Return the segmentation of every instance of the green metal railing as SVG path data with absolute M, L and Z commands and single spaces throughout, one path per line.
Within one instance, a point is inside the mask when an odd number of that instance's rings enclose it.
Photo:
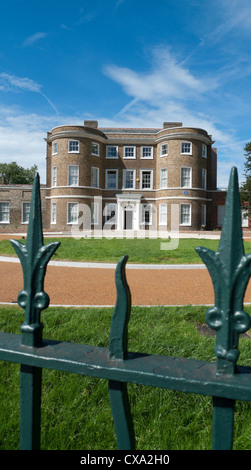
M 26 245 L 14 240 L 10 241 L 20 259 L 23 271 L 24 285 L 18 296 L 18 303 L 26 312 L 20 335 L 0 333 L 0 359 L 20 364 L 20 449 L 33 450 L 40 448 L 40 426 L 42 369 L 47 368 L 101 378 L 107 379 L 111 406 L 117 439 L 118 449 L 130 450 L 135 448 L 135 441 L 126 383 L 133 383 L 197 394 L 201 394 L 213 397 L 213 449 L 224 450 L 232 449 L 233 439 L 234 405 L 236 400 L 251 401 L 251 367 L 237 366 L 239 353 L 238 346 L 239 335 L 250 328 L 250 317 L 243 309 L 243 299 L 251 271 L 251 254 L 245 256 L 242 237 L 241 217 L 237 169 L 232 167 L 227 196 L 223 229 L 217 253 L 202 247 L 195 248 L 206 265 L 212 278 L 215 294 L 215 306 L 207 310 L 206 321 L 211 328 L 216 330 L 215 363 L 188 359 L 128 352 L 127 347 L 128 324 L 131 306 L 131 297 L 125 274 L 127 256 L 120 259 L 115 272 L 115 280 L 117 291 L 117 300 L 112 319 L 109 348 L 104 348 L 58 341 L 50 341 L 42 338 L 43 325 L 40 320 L 41 311 L 49 306 L 49 297 L 44 291 L 44 278 L 48 262 L 60 243 L 43 244 L 39 182 L 39 175 L 35 177 L 32 194 L 29 224 Z

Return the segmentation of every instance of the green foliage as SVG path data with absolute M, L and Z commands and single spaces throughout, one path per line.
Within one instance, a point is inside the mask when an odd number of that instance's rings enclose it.
M 248 203 L 250 207 L 251 199 L 251 142 L 250 142 L 245 145 L 244 150 L 245 161 L 244 164 L 244 170 L 245 180 L 242 184 L 240 188 L 240 193 L 241 203 L 243 207 L 248 207 L 243 205 L 245 204 L 243 203 Z M 249 207 L 249 211 L 250 213 L 250 209 Z
M 117 448 L 110 407 L 107 380 L 44 369 L 42 387 L 42 427 L 41 448 L 51 450 L 112 450 Z M 141 450 L 182 450 L 206 450 L 211 448 L 212 416 L 212 401 L 210 397 L 167 390 L 133 384 L 129 384 L 128 389 L 136 435 L 136 449 Z M 198 325 L 204 325 L 206 307 L 133 307 L 129 327 L 129 350 L 211 361 L 215 360 L 214 352 L 215 338 L 209 334 L 201 334 Z M 48 339 L 77 342 L 104 347 L 108 347 L 110 326 L 113 308 L 53 308 L 46 309 L 42 315 L 44 326 L 44 337 Z M 0 361 L 0 450 L 19 449 L 19 366 Z M 251 404 L 247 402 L 236 402 L 236 410 L 234 450 L 242 449 L 251 450 Z M 18 333 L 23 320 L 23 312 L 19 307 L 11 306 L 2 307 L 0 309 L 0 331 Z M 250 365 L 251 349 L 250 337 L 243 337 L 240 341 L 240 364 Z M 247 307 L 249 314 L 251 308 Z
M 34 177 L 37 171 L 37 165 L 34 165 L 30 168 L 24 168 L 16 163 L 17 162 L 13 162 L 11 163 L 0 163 L 0 175 L 4 175 L 5 184 L 32 184 L 33 182 Z

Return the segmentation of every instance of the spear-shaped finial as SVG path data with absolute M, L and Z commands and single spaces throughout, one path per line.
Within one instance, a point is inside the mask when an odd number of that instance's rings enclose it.
M 39 176 L 37 173 L 34 179 L 30 208 L 29 221 L 26 245 L 16 240 L 10 241 L 18 256 L 22 265 L 24 282 L 23 289 L 18 296 L 18 303 L 25 311 L 25 320 L 21 328 L 23 345 L 36 347 L 41 344 L 42 336 L 42 330 L 43 326 L 40 320 L 40 312 L 49 306 L 49 295 L 43 290 L 46 267 L 50 259 L 60 244 L 60 242 L 54 242 L 44 246 L 43 242 L 42 223 Z
M 234 373 L 237 360 L 239 356 L 238 344 L 239 334 L 247 331 L 250 327 L 250 318 L 248 314 L 243 311 L 243 300 L 248 281 L 251 273 L 251 254 L 245 255 L 243 245 L 241 221 L 241 213 L 237 169 L 233 166 L 230 176 L 225 208 L 225 214 L 221 237 L 217 252 L 201 247 L 197 247 L 196 250 L 206 265 L 212 278 L 215 294 L 215 306 L 207 310 L 206 317 L 206 321 L 211 328 L 217 330 L 217 335 L 215 351 L 217 358 L 217 369 L 218 373 Z

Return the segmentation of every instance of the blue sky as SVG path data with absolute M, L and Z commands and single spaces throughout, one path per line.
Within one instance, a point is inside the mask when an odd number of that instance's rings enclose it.
M 193 126 L 205 129 L 212 135 L 218 150 L 218 186 L 226 187 L 231 166 L 236 165 L 239 171 L 239 179 L 243 180 L 243 146 L 251 140 L 251 115 L 250 96 L 251 74 L 251 0 L 70 0 L 30 1 L 10 0 L 0 5 L 0 161 L 7 162 L 16 161 L 25 168 L 37 163 L 41 177 L 41 183 L 45 183 L 45 139 L 47 131 L 60 124 L 83 124 L 84 119 L 97 119 L 100 126 L 129 127 L 161 127 L 164 121 L 181 121 L 186 126 Z

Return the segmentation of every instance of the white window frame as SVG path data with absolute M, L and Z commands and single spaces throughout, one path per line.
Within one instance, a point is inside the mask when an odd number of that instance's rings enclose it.
M 180 206 L 180 225 L 183 226 L 191 226 L 191 204 L 189 203 L 181 203 Z M 189 208 L 189 220 L 184 222 L 183 219 L 183 215 L 185 215 L 182 211 L 184 206 L 190 207 Z
M 1 201 L 0 204 L 1 208 L 0 213 L 0 224 L 9 224 L 10 222 L 10 203 L 7 201 Z M 6 208 L 7 209 L 2 208 L 4 204 Z M 4 214 L 6 214 L 6 216 L 5 216 Z M 4 221 L 5 218 L 6 217 L 6 221 L 5 219 Z
M 91 187 L 94 188 L 99 188 L 99 168 L 97 167 L 91 167 Z
M 153 207 L 151 203 L 146 203 L 148 204 L 140 204 L 140 225 L 145 225 L 149 226 L 152 225 L 152 217 Z M 149 220 L 147 223 L 145 220 L 145 215 L 148 210 L 149 212 Z
M 206 226 L 206 206 L 207 205 L 203 204 L 201 206 L 201 226 Z
M 78 186 L 79 184 L 79 165 L 68 165 L 68 186 Z M 76 175 L 71 175 L 70 172 L 71 172 L 70 168 L 77 168 L 77 183 L 73 183 L 71 182 L 71 178 L 76 177 Z
M 52 155 L 56 155 L 58 152 L 58 142 L 56 141 L 52 143 Z
M 136 159 L 136 147 L 134 146 L 127 145 L 123 147 L 123 158 L 126 159 Z M 127 155 L 127 150 L 129 150 L 129 155 Z
M 123 169 L 123 189 L 135 189 L 136 173 L 136 169 L 125 168 L 127 169 Z M 126 178 L 127 172 L 132 172 L 133 174 L 133 186 L 131 187 L 126 187 L 126 180 L 127 182 Z
M 93 202 L 95 203 L 91 203 L 91 224 L 94 225 L 99 225 L 99 209 L 100 205 L 101 204 Z
M 153 169 L 140 169 L 140 188 L 141 190 L 145 190 L 148 191 L 153 189 Z M 150 174 L 150 188 L 143 188 L 143 173 L 146 173 L 144 172 L 149 172 Z
M 111 190 L 119 189 L 118 188 L 118 169 L 106 169 L 106 178 L 105 185 L 106 189 Z M 108 178 L 109 172 L 115 172 L 116 176 L 116 187 L 108 187 Z
M 94 156 L 100 156 L 100 144 L 95 142 L 92 142 L 91 153 Z M 95 150 L 96 147 L 96 152 Z
M 52 202 L 51 205 L 51 224 L 56 224 L 57 222 L 57 204 L 54 202 Z
M 109 159 L 117 159 L 118 157 L 118 146 L 108 145 L 106 147 L 106 158 Z M 111 149 L 115 149 L 116 155 L 109 155 L 109 150 Z
M 168 143 L 163 143 L 162 145 L 161 143 L 160 152 L 160 157 L 168 156 Z M 163 151 L 164 147 L 167 147 L 167 151 Z
M 52 187 L 56 187 L 57 185 L 57 166 L 53 166 L 52 169 Z
M 79 210 L 79 204 L 76 202 L 68 202 L 67 205 L 67 225 L 76 225 L 78 224 Z M 72 215 L 69 211 L 70 211 L 70 206 L 74 206 L 76 207 L 75 212 L 77 214 L 72 214 L 77 217 L 75 217 L 72 219 L 68 216 Z
M 167 204 L 165 203 L 160 203 L 159 206 L 159 225 L 164 226 L 168 225 L 167 224 Z
M 105 224 L 113 225 L 117 226 L 117 211 L 118 213 L 117 203 L 105 203 L 104 210 Z M 114 215 L 112 215 L 112 212 L 114 212 Z M 110 217 L 107 219 L 108 215 Z
M 190 167 L 181 167 L 180 180 L 180 184 L 181 188 L 191 188 L 192 186 L 192 168 Z M 184 181 L 184 178 L 182 174 L 183 172 L 183 170 L 189 170 L 190 174 L 189 181 L 189 185 L 185 185 L 183 181 Z
M 249 227 L 249 221 L 248 208 L 242 208 L 241 211 L 241 215 L 242 227 Z
M 145 159 L 143 160 L 149 159 L 153 159 L 153 146 L 141 146 L 141 159 Z M 144 149 L 150 150 L 150 157 L 149 155 L 145 156 L 144 155 Z
M 207 146 L 204 144 L 202 144 L 202 156 L 203 158 L 207 158 Z
M 207 188 L 207 170 L 203 168 L 202 169 L 202 189 L 206 190 Z
M 26 201 L 22 202 L 22 218 L 21 223 L 24 224 L 28 224 L 29 222 L 30 205 L 30 202 L 29 201 Z M 25 205 L 26 206 L 29 207 L 28 210 L 24 210 Z
M 218 204 L 217 207 L 217 226 L 222 226 L 224 221 L 225 211 L 225 205 L 222 205 Z
M 160 180 L 159 185 L 160 189 L 167 189 L 168 185 L 168 171 L 167 167 L 162 167 L 164 168 L 160 168 Z M 163 179 L 163 172 L 166 172 L 166 175 Z
M 181 143 L 181 154 L 184 155 L 192 155 L 192 143 L 188 141 L 184 141 L 182 142 Z M 189 151 L 187 151 L 187 150 L 183 148 L 183 144 L 185 146 L 189 145 Z
M 68 153 L 79 153 L 79 150 L 80 144 L 79 140 L 75 140 L 71 139 L 68 142 Z M 71 144 L 74 144 L 74 148 L 76 145 L 76 148 L 75 148 L 71 150 L 70 151 Z

